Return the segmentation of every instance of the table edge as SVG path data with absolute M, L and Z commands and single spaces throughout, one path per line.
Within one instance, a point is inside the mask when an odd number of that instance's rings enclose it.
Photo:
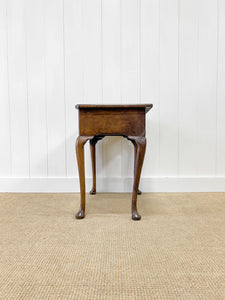
M 147 113 L 153 106 L 153 104 L 130 104 L 132 105 L 124 104 L 78 104 L 74 107 L 77 109 L 83 109 L 87 108 L 91 109 L 112 108 L 145 108 L 145 112 Z

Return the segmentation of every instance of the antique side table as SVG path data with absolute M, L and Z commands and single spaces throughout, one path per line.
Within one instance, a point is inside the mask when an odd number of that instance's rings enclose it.
M 80 185 L 80 208 L 75 217 L 78 219 L 84 218 L 85 214 L 85 177 L 84 154 L 84 145 L 89 139 L 90 143 L 91 157 L 92 162 L 93 186 L 90 194 L 96 194 L 96 170 L 95 147 L 97 142 L 107 136 L 122 136 L 131 141 L 134 146 L 134 177 L 132 199 L 132 220 L 140 220 L 141 218 L 137 210 L 137 194 L 142 193 L 138 190 L 140 177 L 145 154 L 146 143 L 145 132 L 145 114 L 152 108 L 152 104 L 119 105 L 87 105 L 79 104 L 75 106 L 79 111 L 79 135 L 76 141 L 76 152 L 78 165 Z

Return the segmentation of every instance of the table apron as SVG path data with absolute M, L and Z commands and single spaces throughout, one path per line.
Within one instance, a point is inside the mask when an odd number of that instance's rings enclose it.
M 145 136 L 145 108 L 139 109 L 104 109 L 99 110 L 97 109 L 79 109 L 79 133 L 81 136 L 102 135 L 110 135 L 141 136 Z

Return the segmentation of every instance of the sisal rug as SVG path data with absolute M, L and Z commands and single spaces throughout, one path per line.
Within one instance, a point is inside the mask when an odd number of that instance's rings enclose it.
M 138 207 L 142 217 L 142 221 L 132 221 L 130 211 L 131 194 L 98 194 L 94 196 L 87 195 L 87 203 L 86 218 L 82 220 L 75 220 L 74 215 L 79 206 L 79 194 L 0 194 L 0 296 L 1 300 L 14 299 L 49 299 L 53 300 L 60 299 L 111 299 L 115 300 L 130 299 L 211 299 L 225 299 L 225 193 L 208 193 L 160 194 L 144 194 L 138 197 Z

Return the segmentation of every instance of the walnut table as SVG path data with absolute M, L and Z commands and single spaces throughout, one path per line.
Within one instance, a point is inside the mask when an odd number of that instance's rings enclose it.
M 152 108 L 153 104 L 113 105 L 82 105 L 80 104 L 75 106 L 79 111 L 79 135 L 76 142 L 76 152 L 78 165 L 80 184 L 80 208 L 76 216 L 77 219 L 82 219 L 85 215 L 85 177 L 84 154 L 84 145 L 89 139 L 90 143 L 93 177 L 93 186 L 90 194 L 96 194 L 96 171 L 95 146 L 97 142 L 106 136 L 122 136 L 131 141 L 134 146 L 134 176 L 132 200 L 132 220 L 140 220 L 141 218 L 137 210 L 137 194 L 142 192 L 138 190 L 142 166 L 144 159 L 146 145 L 145 130 L 145 114 Z

